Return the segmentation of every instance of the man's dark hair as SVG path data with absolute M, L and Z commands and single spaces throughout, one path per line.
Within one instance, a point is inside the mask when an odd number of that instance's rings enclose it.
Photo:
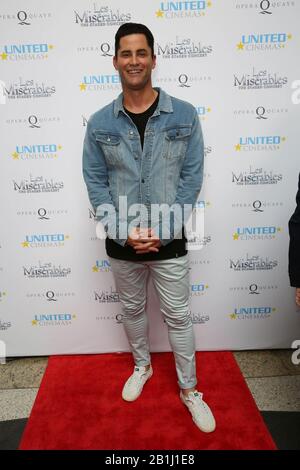
M 146 38 L 148 45 L 151 49 L 152 53 L 152 58 L 154 55 L 154 38 L 152 33 L 151 32 L 145 25 L 137 23 L 133 23 L 129 22 L 130 23 L 125 23 L 121 25 L 115 35 L 115 57 L 117 57 L 117 53 L 119 48 L 120 48 L 120 39 L 125 36 L 132 34 L 144 34 Z

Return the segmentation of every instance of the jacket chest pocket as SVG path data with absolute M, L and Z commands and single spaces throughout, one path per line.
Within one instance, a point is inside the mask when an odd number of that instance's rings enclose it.
M 169 159 L 182 157 L 185 155 L 190 135 L 191 135 L 191 126 L 173 126 L 175 127 L 165 129 L 164 134 L 164 140 L 163 157 Z
M 95 137 L 98 144 L 101 148 L 104 154 L 105 158 L 107 162 L 116 165 L 117 163 L 121 163 L 120 140 L 120 135 L 103 131 L 99 131 L 95 130 Z

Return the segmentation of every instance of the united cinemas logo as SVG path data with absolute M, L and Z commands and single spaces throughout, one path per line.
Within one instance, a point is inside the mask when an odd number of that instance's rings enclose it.
M 255 240 L 268 240 L 275 239 L 277 233 L 282 232 L 282 228 L 273 226 L 248 226 L 244 227 L 238 227 L 233 235 L 233 240 L 237 241 L 238 240 L 242 241 Z
M 4 88 L 4 92 L 8 99 L 21 99 L 48 98 L 53 96 L 56 92 L 55 86 L 47 85 L 44 82 L 40 83 L 34 80 L 23 80 L 20 76 L 19 83 L 12 83 L 6 88 Z
M 279 49 L 284 48 L 288 41 L 292 39 L 292 35 L 289 33 L 264 33 L 262 34 L 254 34 L 242 35 L 240 42 L 236 46 L 239 51 L 270 51 Z
M 163 45 L 157 44 L 157 56 L 160 56 L 165 59 L 169 59 L 184 58 L 182 59 L 190 58 L 190 59 L 202 57 L 206 57 L 212 53 L 213 49 L 211 45 L 204 45 L 199 42 L 201 41 L 196 42 L 190 38 L 180 38 L 176 35 L 176 40 L 170 41 Z
M 86 54 L 87 53 L 93 53 L 99 55 L 103 57 L 113 57 L 114 54 L 114 50 L 111 44 L 107 42 L 103 42 L 98 45 L 94 45 L 82 46 L 77 47 L 77 52 Z
M 12 326 L 11 322 L 3 321 L 5 320 L 0 319 L 0 331 L 4 331 L 11 327 Z
M 18 25 L 23 26 L 28 26 L 32 24 L 32 21 L 48 20 L 53 17 L 51 12 L 41 12 L 27 11 L 21 10 L 16 13 L 15 12 L 11 13 L 1 13 L 0 16 L 0 21 L 12 21 L 17 22 Z
M 40 314 L 34 315 L 33 319 L 31 322 L 32 326 L 46 327 L 57 326 L 71 326 L 74 320 L 76 320 L 76 315 L 68 313 L 62 313 L 50 314 L 46 313 L 48 314 Z
M 32 129 L 38 129 L 42 128 L 44 124 L 51 123 L 60 123 L 61 120 L 59 116 L 52 116 L 54 117 L 46 116 L 41 116 L 39 117 L 35 115 L 31 115 L 26 118 L 14 118 L 8 119 L 4 122 L 8 125 L 16 126 L 17 125 L 26 125 L 26 127 L 28 127 Z
M 30 174 L 29 178 L 25 178 L 17 182 L 13 179 L 13 189 L 20 194 L 50 193 L 57 192 L 64 188 L 64 181 L 56 181 L 52 178 L 49 180 L 43 176 L 34 176 Z
M 47 144 L 42 144 L 16 145 L 15 151 L 11 155 L 14 160 L 20 160 L 49 159 L 53 159 L 58 157 L 58 153 L 62 148 L 62 146 L 54 143 Z
M 206 292 L 209 287 L 208 285 L 204 283 L 199 283 L 201 284 L 191 284 L 190 287 L 190 297 L 201 296 L 203 296 Z
M 195 108 L 197 112 L 199 119 L 202 121 L 206 120 L 206 119 L 209 115 L 210 112 L 211 114 L 211 107 L 199 106 L 195 106 Z
M 211 205 L 210 201 L 201 200 L 197 200 L 194 206 L 194 208 L 201 209 L 207 209 L 211 207 Z
M 118 9 L 113 11 L 109 6 L 99 6 L 94 2 L 92 9 L 81 12 L 74 10 L 75 18 L 75 23 L 79 25 L 85 27 L 94 26 L 119 26 L 122 24 L 130 21 L 132 17 L 131 13 L 127 12 L 126 13 L 122 12 Z
M 50 44 L 42 43 L 28 43 L 24 44 L 7 44 L 2 47 L 2 52 L 0 53 L 0 57 L 2 61 L 17 61 L 21 60 L 24 61 L 39 60 L 43 60 L 48 58 L 48 54 L 54 49 L 54 45 Z
M 56 266 L 56 265 L 50 262 L 46 263 L 39 262 L 39 263 L 36 267 L 35 265 L 27 267 L 23 266 L 23 271 L 24 277 L 31 279 L 45 279 L 60 278 L 64 278 L 68 277 L 71 273 L 71 267 L 64 267 L 60 265 Z
M 266 120 L 275 115 L 281 115 L 286 114 L 289 112 L 288 108 L 283 108 L 277 107 L 279 108 L 273 108 L 261 106 L 259 106 L 254 109 L 255 108 L 247 108 L 237 109 L 233 110 L 233 112 L 234 116 L 239 118 L 242 117 L 253 117 L 258 120 L 262 121 Z
M 94 300 L 100 303 L 113 303 L 120 302 L 118 292 L 113 290 L 112 286 L 110 289 L 110 293 L 109 291 L 103 291 L 102 289 L 101 293 L 94 291 Z
M 258 255 L 253 255 L 251 256 L 247 253 L 245 257 L 238 258 L 234 260 L 230 258 L 230 269 L 231 269 L 237 272 L 246 271 L 268 271 L 272 270 L 278 266 L 278 259 L 269 259 L 269 257 L 262 257 Z
M 38 248 L 59 247 L 63 247 L 66 241 L 70 239 L 70 235 L 66 235 L 59 233 L 61 234 L 36 234 L 26 235 L 24 240 L 21 244 L 23 248 Z
M 232 172 L 232 183 L 240 186 L 257 185 L 276 184 L 282 181 L 283 177 L 282 173 L 274 173 L 273 170 L 267 171 L 261 167 L 257 168 L 253 168 L 250 166 L 249 170 L 242 171 L 238 174 Z
M 120 78 L 118 74 L 108 74 L 106 75 L 84 75 L 82 81 L 79 86 L 80 91 L 92 92 L 99 91 L 116 90 L 120 90 L 121 88 L 120 82 Z
M 94 273 L 95 272 L 111 272 L 111 265 L 108 259 L 103 259 L 101 260 L 96 260 L 96 262 L 92 269 Z
M 269 306 L 254 307 L 250 306 L 252 307 L 243 307 L 235 308 L 233 312 L 229 316 L 231 320 L 259 320 L 269 318 L 271 317 L 272 313 L 276 312 L 276 308 Z
M 240 90 L 266 89 L 275 88 L 281 88 L 288 83 L 288 78 L 285 76 L 279 76 L 279 74 L 275 73 L 268 72 L 266 69 L 257 71 L 257 73 L 254 67 L 250 73 L 239 75 L 234 74 L 234 82 L 233 86 Z
M 199 1 L 194 1 L 162 2 L 159 5 L 159 9 L 155 12 L 156 18 L 161 19 L 174 19 L 193 18 L 197 18 L 205 16 L 208 7 L 211 7 L 212 2 L 208 1 L 201 0 Z
M 273 151 L 280 150 L 280 145 L 286 141 L 286 137 L 282 137 L 277 135 L 269 135 L 267 136 L 250 136 L 240 137 L 238 143 L 234 146 L 235 150 L 239 152 L 263 151 Z
M 251 12 L 251 11 L 259 14 L 267 16 L 273 14 L 274 10 L 284 8 L 282 9 L 288 8 L 295 7 L 295 1 L 278 0 L 274 1 L 268 0 L 263 0 L 254 2 L 237 1 L 235 8 L 240 11 L 247 14 Z

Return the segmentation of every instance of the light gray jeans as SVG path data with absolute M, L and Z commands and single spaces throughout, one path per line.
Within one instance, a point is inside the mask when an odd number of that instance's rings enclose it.
M 194 333 L 189 310 L 189 264 L 188 255 L 166 260 L 140 261 L 134 262 L 109 258 L 118 291 L 123 313 L 123 323 L 136 366 L 145 366 L 151 363 L 148 333 L 148 326 L 147 315 L 145 310 L 147 290 L 147 279 L 150 272 L 152 280 L 160 301 L 160 308 L 168 328 L 168 338 L 174 354 L 179 387 L 183 389 L 193 388 L 197 384 L 196 374 Z

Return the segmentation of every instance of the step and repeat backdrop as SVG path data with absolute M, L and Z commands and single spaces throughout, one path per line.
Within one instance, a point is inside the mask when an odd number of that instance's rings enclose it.
M 7 356 L 14 356 L 129 351 L 123 327 L 121 308 L 103 241 L 97 239 L 95 214 L 88 199 L 81 168 L 83 141 L 89 116 L 117 97 L 121 90 L 119 78 L 112 65 L 115 32 L 122 23 L 130 21 L 145 23 L 154 33 L 157 65 L 153 75 L 153 85 L 161 87 L 170 94 L 192 103 L 197 109 L 203 130 L 205 143 L 205 170 L 203 186 L 197 206 L 203 217 L 203 232 L 189 237 L 190 275 L 190 306 L 198 350 L 285 348 L 300 337 L 300 314 L 294 302 L 294 289 L 288 286 L 288 221 L 294 209 L 299 169 L 299 87 L 300 71 L 299 1 L 216 0 L 208 1 L 99 1 L 79 0 L 25 1 L 12 0 L 0 2 L 0 120 L 1 124 L 0 195 L 0 343 Z M 153 352 L 169 350 L 166 326 L 161 317 L 157 298 L 150 281 L 148 307 L 150 319 L 150 335 Z

